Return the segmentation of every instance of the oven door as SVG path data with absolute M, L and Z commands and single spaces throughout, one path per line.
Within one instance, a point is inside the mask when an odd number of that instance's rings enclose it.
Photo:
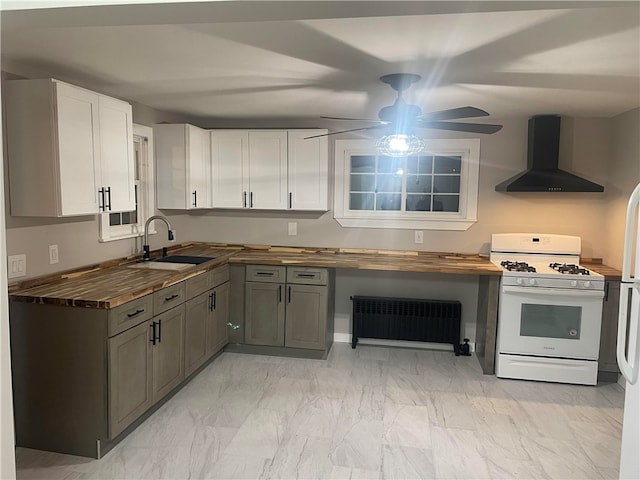
M 533 288 L 513 286 L 503 286 L 501 291 L 498 332 L 499 352 L 504 353 L 598 360 L 602 311 L 604 292 L 600 291 L 577 290 L 539 287 Z

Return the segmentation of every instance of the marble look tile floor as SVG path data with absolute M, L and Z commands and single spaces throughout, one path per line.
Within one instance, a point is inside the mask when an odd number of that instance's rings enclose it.
M 483 375 L 476 357 L 455 357 L 452 352 L 361 346 L 352 351 L 349 344 L 334 344 L 328 360 L 324 361 L 224 353 L 101 460 L 17 448 L 18 479 L 350 479 L 586 479 L 617 478 L 624 392 L 616 383 L 592 387 L 509 380 Z

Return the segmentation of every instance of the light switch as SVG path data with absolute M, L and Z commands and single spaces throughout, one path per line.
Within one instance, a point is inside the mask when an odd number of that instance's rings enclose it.
M 288 234 L 289 236 L 293 236 L 297 235 L 297 222 L 288 222 Z
M 8 278 L 15 278 L 19 277 L 26 276 L 26 254 L 20 254 L 8 256 L 8 260 L 7 264 L 8 270 Z
M 58 245 L 56 244 L 54 245 L 49 245 L 49 256 L 50 264 L 56 264 L 59 262 Z
M 417 244 L 422 244 L 423 242 L 423 231 L 415 231 L 414 234 L 414 242 Z

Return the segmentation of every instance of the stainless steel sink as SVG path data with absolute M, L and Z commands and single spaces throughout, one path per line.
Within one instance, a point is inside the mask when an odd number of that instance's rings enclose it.
M 167 270 L 179 271 L 214 259 L 216 257 L 189 256 L 184 255 L 173 255 L 171 256 L 161 257 L 154 259 L 129 265 L 127 268 Z
M 180 263 L 185 264 L 197 265 L 214 259 L 215 257 L 194 256 L 182 255 L 172 255 L 170 256 L 162 257 L 151 260 L 155 262 Z

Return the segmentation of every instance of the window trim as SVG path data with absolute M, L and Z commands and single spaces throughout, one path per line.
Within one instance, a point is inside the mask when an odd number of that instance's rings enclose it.
M 153 127 L 133 123 L 133 135 L 145 139 L 145 154 L 141 158 L 140 177 L 138 191 L 138 196 L 141 206 L 137 224 L 111 226 L 109 220 L 110 212 L 103 212 L 98 215 L 99 228 L 99 242 L 106 242 L 124 239 L 140 237 L 144 235 L 144 226 L 145 220 L 155 212 L 155 183 L 154 160 L 154 146 Z M 152 224 L 149 233 L 152 234 L 156 233 Z
M 358 140 L 340 139 L 335 142 L 334 219 L 343 227 L 446 230 L 466 230 L 477 222 L 477 209 L 479 174 L 479 161 L 480 139 L 439 139 L 427 140 L 427 149 L 430 154 L 457 155 L 462 157 L 459 212 L 410 212 L 349 210 L 349 202 L 350 156 L 355 155 L 375 155 L 375 142 L 371 140 Z

